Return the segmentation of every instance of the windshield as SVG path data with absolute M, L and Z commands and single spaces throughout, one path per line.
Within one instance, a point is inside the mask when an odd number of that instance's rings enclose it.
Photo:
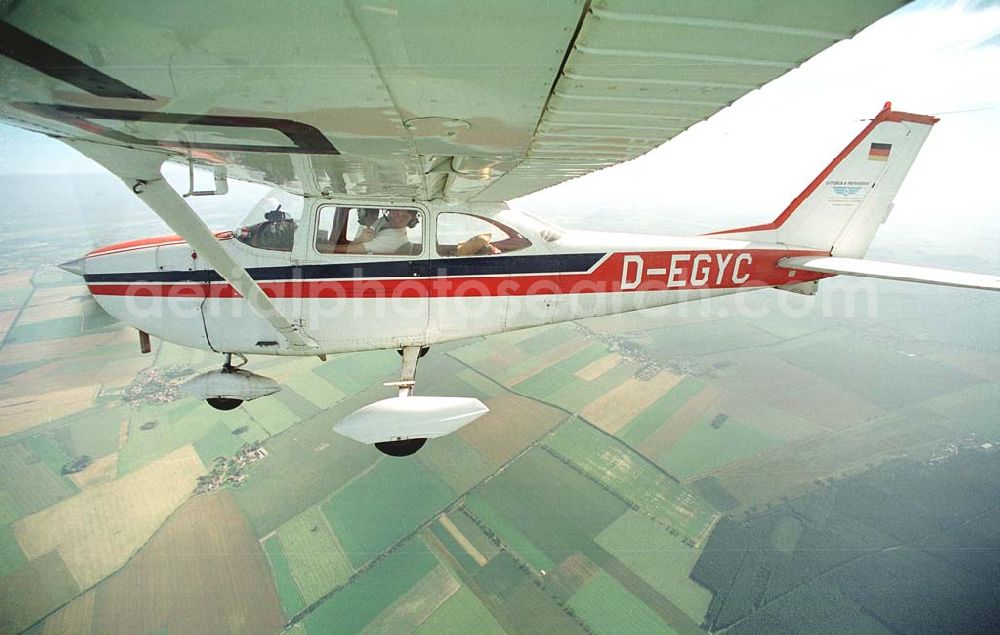
M 272 193 L 260 200 L 251 210 L 234 231 L 234 236 L 238 241 L 253 247 L 266 250 L 290 252 L 294 245 L 294 237 L 302 211 L 302 200 L 297 197 L 286 196 L 284 202 Z

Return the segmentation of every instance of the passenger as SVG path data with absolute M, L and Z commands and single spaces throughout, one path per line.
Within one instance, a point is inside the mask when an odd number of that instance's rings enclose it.
M 377 231 L 368 226 L 360 232 L 356 240 L 348 248 L 348 253 L 389 254 L 395 254 L 398 250 L 409 242 L 407 229 L 416 225 L 418 218 L 414 211 L 399 209 L 390 209 L 386 215 L 384 224 Z

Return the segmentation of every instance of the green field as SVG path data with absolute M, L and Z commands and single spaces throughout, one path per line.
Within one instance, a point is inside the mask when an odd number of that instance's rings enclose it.
M 360 575 L 344 588 L 335 593 L 305 617 L 305 624 L 308 632 L 316 635 L 330 633 L 355 633 L 360 631 L 384 610 L 395 602 L 437 566 L 438 561 L 421 540 L 413 539 L 404 544 L 370 570 Z
M 21 516 L 26 516 L 46 508 L 67 497 L 75 494 L 77 490 L 68 479 L 61 477 L 31 452 L 21 445 L 0 447 L 0 490 L 6 491 L 13 502 L 7 509 L 14 508 L 18 510 Z
M 617 440 L 574 418 L 563 425 L 544 442 L 545 447 L 572 463 L 594 480 L 609 488 L 647 514 L 696 542 L 702 540 L 704 533 L 715 517 L 715 511 L 704 501 L 662 472 L 641 456 Z
M 41 433 L 27 438 L 21 443 L 55 473 L 60 475 L 62 469 L 71 459 L 48 434 Z M 71 481 L 68 485 L 74 490 L 76 490 Z
M 578 623 L 574 621 L 549 593 L 540 587 L 536 575 L 525 571 L 510 552 L 502 552 L 479 570 L 470 585 L 481 601 L 486 605 L 505 631 L 512 633 L 568 633 L 582 631 Z
M 31 295 L 33 290 L 30 286 L 16 289 L 0 289 L 0 311 L 6 310 L 19 309 Z
M 345 582 L 354 570 L 338 544 L 327 522 L 318 507 L 312 507 L 279 527 L 278 534 L 292 574 L 306 604 L 311 604 L 335 587 Z
M 755 456 L 767 449 L 782 444 L 782 439 L 770 435 L 730 418 L 719 428 L 713 428 L 711 424 L 714 415 L 709 413 L 683 435 L 662 457 L 658 457 L 658 463 L 671 474 L 682 480 L 710 472 L 729 464 Z
M 0 578 L 0 633 L 18 633 L 32 625 L 33 622 L 67 602 L 81 591 L 57 551 L 53 551 L 34 560 L 28 562 L 14 571 Z
M 49 339 L 71 337 L 120 328 L 120 323 L 114 318 L 98 309 L 91 313 L 39 321 L 27 324 L 16 324 L 8 334 L 7 344 L 26 343 Z
M 437 635 L 443 633 L 453 633 L 457 634 L 474 633 L 485 635 L 503 635 L 504 631 L 490 613 L 469 589 L 463 586 L 430 615 L 415 631 L 419 635 Z
M 602 570 L 579 591 L 572 597 L 568 604 L 578 616 L 591 628 L 594 633 L 631 635 L 642 633 L 676 634 L 676 631 L 663 621 L 652 609 L 626 590 L 619 582 Z
M 128 443 L 121 449 L 118 462 L 118 472 L 120 476 L 130 473 L 167 454 L 188 444 L 192 444 L 213 431 L 217 424 L 223 417 L 222 413 L 206 416 L 205 408 L 211 408 L 193 400 L 180 400 L 162 405 L 143 405 L 132 411 L 129 429 Z M 150 429 L 142 430 L 141 426 L 151 421 L 157 424 Z
M 305 372 L 298 373 L 284 383 L 284 388 L 290 388 L 313 404 L 318 409 L 327 409 L 341 400 L 346 396 L 344 392 L 334 386 L 329 382 L 310 370 Z
M 0 520 L 0 578 L 15 570 L 24 564 L 26 560 L 18 544 L 14 533 L 9 524 Z
M 290 617 L 302 610 L 305 606 L 300 592 L 294 580 L 288 560 L 283 551 L 282 544 L 275 534 L 263 542 L 263 547 L 272 571 L 279 600 L 283 611 L 286 617 Z
M 554 569 L 556 564 L 547 553 L 534 544 L 531 540 L 481 496 L 474 494 L 466 499 L 465 507 L 474 517 L 487 526 L 489 530 L 501 540 L 505 546 L 513 551 L 537 571 Z
M 556 325 L 552 326 L 545 326 L 538 328 L 536 333 L 525 339 L 517 343 L 517 347 L 530 354 L 535 355 L 540 355 L 550 349 L 578 336 L 575 329 L 570 325 Z
M 900 408 L 979 383 L 972 377 L 924 357 L 903 355 L 881 344 L 863 339 L 845 329 L 837 329 L 801 338 L 773 347 L 769 351 L 794 365 L 825 378 L 843 388 L 887 409 Z
M 626 505 L 616 497 L 542 449 L 536 448 L 531 450 L 483 485 L 467 501 L 470 510 L 489 525 L 492 518 L 484 518 L 483 507 L 476 504 L 478 498 L 483 499 L 491 510 L 486 516 L 502 518 L 521 533 L 533 547 L 537 547 L 549 561 L 557 563 L 575 552 L 586 552 L 593 547 L 593 538 L 609 525 L 626 510 Z M 538 555 L 525 553 L 521 556 L 529 562 L 539 561 Z
M 701 552 L 684 544 L 679 538 L 672 536 L 661 526 L 637 512 L 629 511 L 597 537 L 596 542 L 636 573 L 641 579 L 676 605 L 696 623 L 700 623 L 704 617 L 712 597 L 712 593 L 689 578 L 689 574 Z
M 245 412 L 271 435 L 277 435 L 303 419 L 278 399 L 271 397 L 266 397 L 246 402 L 240 407 Z
M 374 351 L 362 353 L 356 353 L 338 356 L 315 367 L 312 372 L 328 382 L 347 395 L 354 394 L 379 383 L 390 375 L 397 375 L 399 371 L 399 355 L 394 351 Z
M 417 454 L 415 458 L 432 472 L 448 484 L 455 494 L 461 494 L 488 476 L 493 470 L 484 457 L 457 434 L 453 434 L 430 440 Z
M 362 566 L 434 516 L 455 498 L 453 492 L 444 482 L 432 474 L 416 460 L 387 457 L 366 473 L 352 481 L 321 506 L 350 562 L 356 567 Z
M 236 453 L 243 443 L 243 439 L 238 435 L 234 434 L 225 424 L 218 422 L 208 432 L 194 443 L 194 448 L 198 453 L 204 465 L 210 468 L 218 457 L 229 457 Z
M 118 448 L 120 423 L 130 418 L 130 407 L 126 404 L 118 402 L 112 407 L 96 407 L 74 416 L 66 427 L 68 433 L 73 456 L 88 455 L 95 459 L 116 452 Z
M 323 416 L 298 425 L 293 432 L 282 434 L 269 440 L 266 446 L 270 456 L 252 465 L 250 476 L 233 494 L 257 535 L 263 536 L 298 514 L 327 497 L 382 456 L 375 448 L 346 439 L 332 430 L 332 423 L 339 418 L 337 412 L 344 410 L 344 414 L 362 405 L 348 400 L 330 411 L 330 417 Z
M 691 398 L 700 392 L 704 385 L 701 381 L 685 376 L 679 383 L 637 415 L 616 435 L 625 442 L 633 447 L 638 445 L 663 424 Z

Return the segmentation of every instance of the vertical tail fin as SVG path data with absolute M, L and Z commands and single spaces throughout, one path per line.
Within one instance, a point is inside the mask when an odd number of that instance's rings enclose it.
M 935 117 L 893 111 L 889 102 L 884 108 L 852 142 L 838 155 L 774 221 L 768 224 L 716 232 L 712 235 L 827 250 L 834 256 L 859 257 L 864 255 L 878 227 L 888 216 L 895 195 L 934 123 L 939 120 Z

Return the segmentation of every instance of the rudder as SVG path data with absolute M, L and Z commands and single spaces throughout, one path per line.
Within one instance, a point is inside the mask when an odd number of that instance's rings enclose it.
M 893 111 L 888 102 L 883 109 L 866 127 L 789 205 L 775 220 L 767 224 L 716 232 L 711 235 L 729 238 L 740 238 L 829 251 L 834 256 L 859 257 L 864 255 L 879 225 L 888 217 L 894 197 L 937 118 L 930 116 Z

